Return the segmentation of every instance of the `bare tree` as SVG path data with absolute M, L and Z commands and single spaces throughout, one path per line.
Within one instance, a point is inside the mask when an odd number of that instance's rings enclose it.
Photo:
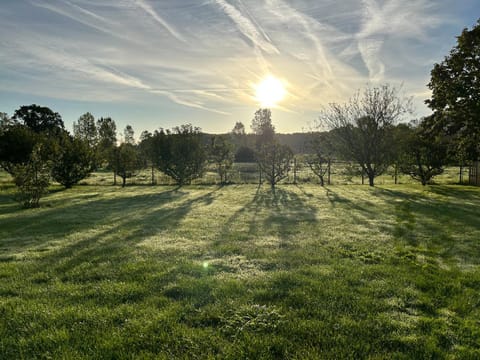
M 400 94 L 400 89 L 389 85 L 384 85 L 377 87 L 368 87 L 361 92 L 357 92 L 349 101 L 343 104 L 332 103 L 321 114 L 316 125 L 320 128 L 325 125 L 331 129 L 331 133 L 334 137 L 338 153 L 347 159 L 356 161 L 368 177 L 370 186 L 374 186 L 374 179 L 386 171 L 391 161 L 392 137 L 392 128 L 403 116 L 412 112 L 412 98 L 407 98 Z
M 257 160 L 261 170 L 273 190 L 276 184 L 283 179 L 288 176 L 288 173 L 291 167 L 291 163 L 293 158 L 293 151 L 286 145 L 282 145 L 275 141 L 263 145 L 261 149 L 257 153 Z

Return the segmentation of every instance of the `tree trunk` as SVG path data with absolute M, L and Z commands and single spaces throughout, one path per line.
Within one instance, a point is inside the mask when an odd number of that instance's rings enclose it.
M 369 186 L 373 187 L 374 185 L 374 175 L 372 174 L 368 174 L 369 182 Z
M 125 187 L 126 185 L 126 177 L 122 177 L 122 187 Z
M 330 185 L 331 183 L 331 161 L 329 158 L 327 168 L 327 184 Z
M 320 184 L 323 188 L 324 184 L 324 179 L 322 175 L 320 178 L 319 176 L 320 182 Z
M 154 168 L 154 167 L 152 164 L 151 171 L 151 184 L 154 185 L 155 183 Z
M 294 160 L 294 179 L 293 183 L 296 184 L 297 184 L 297 162 L 295 157 Z

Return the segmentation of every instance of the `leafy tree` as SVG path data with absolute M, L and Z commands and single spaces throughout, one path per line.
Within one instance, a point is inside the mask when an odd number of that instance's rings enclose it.
M 212 160 L 215 164 L 219 175 L 221 184 L 226 184 L 228 180 L 228 174 L 231 169 L 233 165 L 234 156 L 233 149 L 233 144 L 227 141 L 226 137 L 220 136 L 212 136 L 212 142 L 210 150 Z
M 273 190 L 276 184 L 283 179 L 288 176 L 288 175 L 293 157 L 293 152 L 288 146 L 279 144 L 278 142 L 273 141 L 263 145 L 257 154 L 257 160 L 260 168 L 266 179 Z
M 103 117 L 97 120 L 98 142 L 98 151 L 102 160 L 107 160 L 112 150 L 117 144 L 117 135 L 116 124 L 114 120 L 109 117 L 103 118 Z
M 103 117 L 97 120 L 98 141 L 96 154 L 99 165 L 106 165 L 108 169 L 113 170 L 115 161 L 115 151 L 117 143 L 117 135 L 116 124 L 114 120 L 109 117 L 103 118 Z M 114 170 L 114 185 L 116 185 L 116 173 Z
M 127 178 L 130 178 L 136 175 L 136 172 L 139 168 L 139 162 L 137 150 L 135 146 L 129 143 L 123 143 L 114 149 L 114 161 L 113 166 L 115 174 L 122 178 L 122 187 L 125 187 Z
M 1 135 L 11 126 L 15 124 L 15 122 L 9 117 L 7 113 L 1 112 L 0 113 L 0 135 Z
M 447 144 L 444 137 L 438 135 L 433 137 L 425 130 L 422 125 L 411 129 L 408 135 L 404 133 L 403 151 L 400 156 L 400 170 L 404 173 L 410 175 L 413 179 L 421 182 L 423 186 L 429 183 L 433 177 L 443 173 L 447 150 Z
M 36 133 L 44 133 L 50 136 L 55 136 L 64 129 L 64 124 L 60 115 L 47 107 L 44 107 L 34 104 L 27 106 L 22 106 L 14 112 L 13 119 L 28 127 Z
M 243 123 L 241 122 L 236 122 L 236 123 L 233 129 L 232 130 L 232 134 L 235 136 L 242 136 L 246 135 L 245 127 Z
M 457 44 L 440 64 L 435 64 L 431 72 L 431 79 L 428 86 L 432 91 L 431 99 L 426 101 L 427 105 L 433 110 L 433 115 L 427 119 L 426 125 L 435 130 L 437 134 L 441 134 L 452 137 L 452 151 L 461 162 L 468 160 L 477 160 L 480 155 L 480 46 L 480 18 L 477 23 L 471 30 L 465 29 L 457 39 Z
M 239 147 L 234 156 L 235 162 L 246 163 L 248 163 L 255 162 L 256 158 L 255 157 L 255 151 L 251 148 L 247 146 L 243 146 Z
M 143 167 L 147 167 L 147 166 L 151 168 L 151 184 L 154 185 L 155 183 L 155 170 L 156 162 L 158 157 L 157 153 L 157 149 L 155 146 L 155 139 L 152 133 L 148 131 L 143 131 L 140 137 L 139 150 L 140 161 L 141 161 Z
M 161 130 L 154 135 L 158 157 L 156 162 L 159 170 L 172 178 L 181 186 L 189 183 L 193 180 L 203 175 L 205 167 L 206 157 L 206 153 L 199 128 L 193 127 L 189 123 L 165 132 Z
M 258 150 L 263 145 L 274 141 L 275 129 L 272 123 L 271 116 L 271 109 L 260 109 L 255 112 L 254 117 L 252 120 L 251 128 L 256 136 L 256 144 Z
M 135 145 L 134 132 L 133 128 L 131 125 L 127 125 L 124 130 L 124 142 L 133 145 Z
M 30 157 L 35 146 L 38 142 L 39 135 L 34 132 L 29 128 L 23 125 L 16 123 L 18 124 L 11 125 L 4 128 L 3 133 L 0 134 L 0 166 L 9 173 L 13 175 L 14 170 L 17 165 L 24 165 L 30 161 Z
M 86 141 L 89 146 L 93 149 L 97 145 L 98 141 L 98 133 L 94 117 L 91 113 L 87 112 L 79 117 L 76 123 L 73 124 L 73 132 L 75 137 L 82 140 Z
M 90 148 L 90 146 L 86 139 L 82 139 L 65 134 L 64 134 L 59 142 L 60 149 L 52 165 L 52 175 L 53 179 L 67 188 L 70 188 L 81 180 L 89 176 L 89 174 L 93 171 L 95 162 L 94 150 Z
M 325 123 L 330 128 L 332 136 L 334 136 L 337 149 L 340 155 L 349 160 L 355 160 L 369 179 L 369 185 L 374 187 L 374 178 L 386 171 L 391 162 L 392 154 L 392 126 L 407 113 L 411 113 L 411 99 L 400 97 L 398 89 L 387 85 L 379 87 L 367 88 L 360 94 L 359 92 L 345 104 L 339 104 L 333 103 L 320 114 L 318 127 L 322 127 Z
M 50 182 L 50 164 L 42 159 L 41 152 L 41 143 L 36 144 L 27 162 L 25 163 L 16 164 L 13 168 L 12 174 L 14 179 L 14 183 L 18 188 L 17 200 L 22 203 L 23 207 L 28 208 L 32 208 L 39 207 L 40 198 L 44 195 L 48 193 L 48 189 Z

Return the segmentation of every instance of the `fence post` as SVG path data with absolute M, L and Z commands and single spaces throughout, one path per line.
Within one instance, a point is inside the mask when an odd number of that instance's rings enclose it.
M 294 179 L 293 183 L 296 184 L 297 184 L 297 160 L 295 156 L 293 160 L 294 174 Z
M 332 160 L 328 159 L 327 168 L 327 185 L 330 185 L 331 183 L 331 161 Z

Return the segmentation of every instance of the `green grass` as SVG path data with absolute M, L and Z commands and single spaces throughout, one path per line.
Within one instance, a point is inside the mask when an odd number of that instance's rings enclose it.
M 356 185 L 321 188 L 316 185 L 280 185 L 274 194 L 266 187 L 252 185 L 171 187 L 167 186 L 131 186 L 124 188 L 84 184 L 67 191 L 56 188 L 43 200 L 40 209 L 22 210 L 11 198 L 13 188 L 4 175 L 0 180 L 0 359 L 63 358 L 171 359 L 175 358 L 278 359 L 359 358 L 385 359 L 462 358 L 480 358 L 480 189 L 466 186 L 385 185 L 374 188 Z

